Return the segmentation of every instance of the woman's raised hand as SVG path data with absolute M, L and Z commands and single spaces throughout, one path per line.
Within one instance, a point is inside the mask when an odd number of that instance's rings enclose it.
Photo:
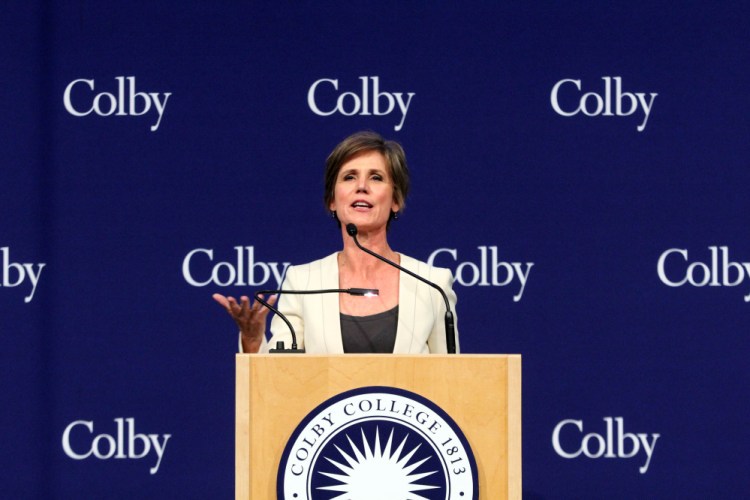
M 224 296 L 217 293 L 212 296 L 216 302 L 223 306 L 236 323 L 240 330 L 243 352 L 250 353 L 254 353 L 258 352 L 262 343 L 266 328 L 266 320 L 270 310 L 259 302 L 257 300 L 250 304 L 250 299 L 246 296 L 241 296 L 239 303 L 232 296 Z M 263 298 L 272 306 L 276 303 L 278 296 L 274 295 L 267 299 Z

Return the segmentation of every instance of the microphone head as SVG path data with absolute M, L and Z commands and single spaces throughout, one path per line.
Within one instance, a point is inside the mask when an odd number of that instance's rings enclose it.
M 356 225 L 352 223 L 350 223 L 346 225 L 346 229 L 348 234 L 353 237 L 357 235 L 358 231 Z

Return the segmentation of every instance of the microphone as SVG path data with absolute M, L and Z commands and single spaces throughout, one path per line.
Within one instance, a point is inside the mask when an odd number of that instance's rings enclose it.
M 446 341 L 446 345 L 448 354 L 456 354 L 455 330 L 454 316 L 451 310 L 449 301 L 443 289 L 436 284 L 420 276 L 413 272 L 408 270 L 384 257 L 362 246 L 357 239 L 358 230 L 355 224 L 351 223 L 346 225 L 346 231 L 353 239 L 358 248 L 369 254 L 409 275 L 422 282 L 438 290 L 442 296 L 446 307 L 445 319 Z
M 285 349 L 283 341 L 277 341 L 276 348 L 268 351 L 271 353 L 304 353 L 305 349 L 298 349 L 296 333 L 286 316 L 277 309 L 262 298 L 262 295 L 270 295 L 279 293 L 284 294 L 294 294 L 299 295 L 333 293 L 345 293 L 356 296 L 375 296 L 379 295 L 379 290 L 375 289 L 353 288 L 348 289 L 334 289 L 312 290 L 265 290 L 257 291 L 254 296 L 256 300 L 273 312 L 285 322 L 289 329 L 292 337 L 292 344 L 290 349 Z

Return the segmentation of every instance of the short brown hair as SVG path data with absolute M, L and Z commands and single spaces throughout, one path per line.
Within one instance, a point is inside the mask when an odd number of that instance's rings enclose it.
M 381 153 L 385 160 L 393 185 L 393 197 L 402 212 L 409 189 L 409 172 L 404 151 L 400 144 L 394 141 L 386 140 L 377 133 L 370 131 L 362 131 L 351 135 L 338 144 L 327 158 L 324 180 L 324 204 L 327 211 L 334 198 L 335 187 L 339 172 L 344 163 L 360 153 L 374 151 Z M 392 214 L 388 222 L 388 226 L 395 215 Z

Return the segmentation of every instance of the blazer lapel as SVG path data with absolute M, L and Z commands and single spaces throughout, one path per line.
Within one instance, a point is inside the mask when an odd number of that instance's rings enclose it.
M 394 353 L 407 353 L 412 352 L 412 343 L 414 340 L 416 313 L 417 280 L 406 274 L 407 273 L 399 272 L 399 304 L 398 323 L 394 348 Z M 416 273 L 417 271 L 414 260 L 407 256 L 400 254 L 400 265 L 406 269 Z
M 323 330 L 322 335 L 325 346 L 325 352 L 335 354 L 343 354 L 343 344 L 340 323 L 339 294 L 334 293 L 322 294 L 322 324 Z M 338 263 L 338 253 L 334 253 L 322 261 L 320 282 L 323 289 L 339 289 Z

